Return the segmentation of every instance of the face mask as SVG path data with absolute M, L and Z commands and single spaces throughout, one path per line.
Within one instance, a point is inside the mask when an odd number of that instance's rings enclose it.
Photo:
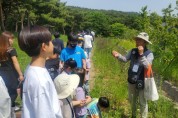
M 75 48 L 77 44 L 74 43 L 73 45 L 73 43 L 69 45 L 73 48 Z

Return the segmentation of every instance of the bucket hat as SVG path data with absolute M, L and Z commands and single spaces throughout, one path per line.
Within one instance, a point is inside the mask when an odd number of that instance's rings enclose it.
M 58 95 L 58 98 L 61 99 L 67 98 L 71 93 L 72 95 L 72 93 L 77 87 L 79 83 L 80 78 L 79 77 L 77 74 L 74 74 L 68 75 L 64 73 L 65 74 L 61 74 L 57 76 L 54 80 L 54 84 Z
M 135 39 L 140 38 L 138 39 L 143 39 L 145 41 L 150 44 L 153 44 L 149 41 L 149 37 L 147 33 L 143 32 L 139 33 L 135 38 Z

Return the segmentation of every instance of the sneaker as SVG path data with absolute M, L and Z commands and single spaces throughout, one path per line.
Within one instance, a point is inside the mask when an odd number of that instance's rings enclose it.
M 15 106 L 15 107 L 14 111 L 17 112 L 21 110 L 18 106 Z

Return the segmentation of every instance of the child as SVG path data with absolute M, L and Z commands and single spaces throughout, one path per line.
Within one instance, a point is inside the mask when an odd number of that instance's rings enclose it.
M 1 76 L 0 77 L 0 94 L 1 92 L 0 97 L 0 101 L 1 99 L 0 104 L 0 118 L 11 118 L 10 114 L 11 110 L 11 100 L 6 87 L 4 82 Z
M 19 35 L 18 42 L 20 48 L 24 51 L 32 58 L 30 63 L 26 69 L 24 77 L 25 77 L 25 80 L 23 86 L 23 105 L 22 118 L 63 118 L 59 105 L 57 93 L 52 80 L 46 68 L 45 69 L 45 64 L 46 58 L 52 55 L 53 55 L 53 45 L 51 39 L 51 33 L 45 28 L 41 26 L 30 26 L 32 27 L 27 27 L 22 30 Z
M 72 94 L 76 89 L 79 83 L 80 78 L 79 77 L 79 76 L 75 74 L 71 74 L 77 66 L 77 64 L 75 60 L 71 58 L 64 62 L 64 64 L 63 69 L 61 74 L 57 76 L 54 80 L 54 82 L 58 95 L 58 97 L 61 103 L 61 107 L 63 115 L 64 118 L 74 118 L 75 116 L 74 109 L 73 111 L 73 106 L 79 105 L 80 106 L 86 105 L 85 104 L 85 99 L 81 100 L 73 100 L 72 95 Z
M 76 101 L 83 101 L 84 99 L 85 103 L 84 104 L 79 106 L 80 105 L 75 105 L 74 108 L 75 113 L 76 117 L 77 118 L 86 118 L 87 114 L 87 106 L 86 106 L 90 101 L 91 103 L 91 97 L 90 96 L 86 96 L 85 93 L 84 89 L 81 87 L 79 85 L 73 94 L 73 99 Z
M 15 118 L 15 112 L 14 114 L 15 106 L 15 101 L 17 97 L 17 90 L 18 82 L 21 81 L 23 81 L 24 78 L 17 59 L 17 53 L 15 49 L 15 48 L 12 47 L 14 38 L 14 35 L 10 32 L 6 31 L 2 33 L 0 37 L 0 77 L 1 75 L 3 79 L 8 90 L 9 95 L 11 99 L 11 117 L 14 118 Z M 19 81 L 18 80 L 19 78 Z
M 71 95 L 73 92 L 77 87 L 79 83 L 79 76 L 75 74 L 71 74 L 69 75 L 64 73 L 59 75 L 55 78 L 54 82 L 58 95 L 58 99 L 60 100 L 61 104 L 61 108 L 63 116 L 63 118 L 75 118 L 75 116 L 73 108 Z
M 89 77 L 88 79 L 89 75 L 88 76 L 89 72 L 89 68 L 90 68 L 88 64 L 88 67 L 85 71 L 85 78 L 83 82 L 82 81 L 82 86 L 80 85 L 78 86 L 74 93 L 74 100 L 78 101 L 85 100 L 85 104 L 80 106 L 75 106 L 74 109 L 76 117 L 77 118 L 86 118 L 87 113 L 87 109 L 86 104 L 89 104 L 87 103 L 91 102 L 91 97 L 87 95 L 89 95 L 89 85 L 88 81 Z
M 86 59 L 86 67 L 85 74 L 83 87 L 85 91 L 85 95 L 87 95 L 88 97 L 89 93 L 89 81 L 90 77 L 89 73 L 91 66 L 90 62 L 90 58 L 88 58 L 87 54 L 85 51 Z
M 60 54 L 59 51 L 58 52 L 56 48 L 54 48 L 53 53 L 53 55 L 47 58 L 45 65 L 45 66 L 47 69 L 53 81 L 55 78 L 56 77 L 59 75 L 59 60 L 58 55 Z M 53 46 L 55 44 L 53 41 Z
M 86 51 L 84 51 L 86 58 L 86 68 L 84 73 L 85 75 L 84 76 L 83 87 L 85 91 L 85 95 L 89 95 L 89 77 L 90 79 L 89 75 L 89 71 L 91 67 L 90 61 L 90 57 L 89 59 L 88 55 Z M 82 44 L 83 46 L 83 38 L 82 40 L 79 36 L 78 39 L 78 44 L 77 45 L 83 49 Z
M 101 111 L 103 109 L 105 109 L 109 107 L 109 102 L 108 98 L 104 97 L 100 97 L 99 99 L 94 98 L 93 97 L 92 102 L 90 102 L 87 106 L 88 112 L 88 116 L 91 118 L 102 118 Z

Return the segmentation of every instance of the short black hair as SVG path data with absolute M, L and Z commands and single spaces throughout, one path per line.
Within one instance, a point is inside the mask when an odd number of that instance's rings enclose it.
M 70 58 L 64 62 L 64 68 L 68 68 L 69 67 L 73 69 L 77 67 L 77 63 L 76 62 L 73 58 Z
M 109 101 L 110 100 L 106 97 L 100 97 L 98 101 L 98 105 L 104 108 L 108 108 L 110 106 Z
M 78 39 L 78 36 L 75 35 L 71 33 L 67 35 L 68 39 L 68 41 L 76 41 L 77 43 Z
M 42 45 L 42 43 L 44 43 L 48 45 L 51 40 L 51 34 L 48 29 L 42 26 L 38 26 L 37 25 L 33 26 L 30 26 L 23 28 L 19 34 L 18 38 L 18 42 L 20 49 L 27 53 L 30 57 L 34 56 L 38 56 L 40 54 L 40 50 Z
M 59 32 L 55 32 L 54 35 L 55 38 L 59 38 L 60 37 L 60 33 Z
M 89 34 L 87 35 L 91 34 L 90 30 L 88 28 L 86 31 L 86 34 Z

